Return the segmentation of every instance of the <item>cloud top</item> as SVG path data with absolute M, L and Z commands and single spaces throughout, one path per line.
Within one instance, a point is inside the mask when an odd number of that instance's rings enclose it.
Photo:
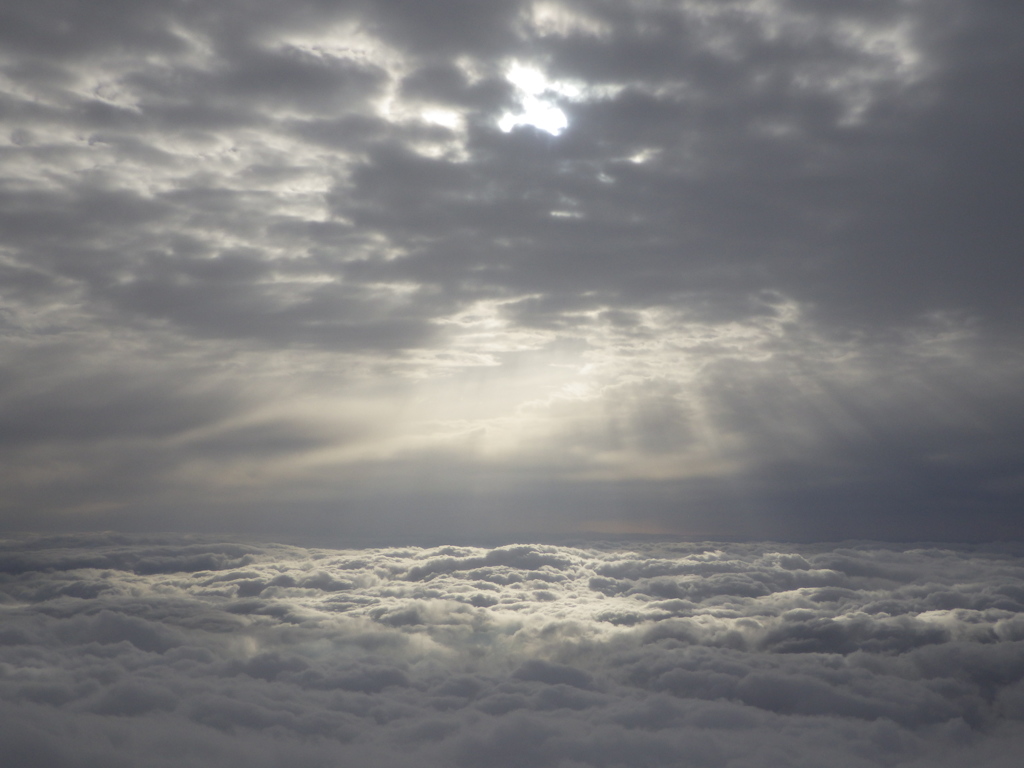
M 330 550 L 281 545 L 95 535 L 4 542 L 3 555 L 0 703 L 5 750 L 23 765 L 266 765 L 363 761 L 378 765 L 677 765 L 684 760 L 707 766 L 804 765 L 1011 765 L 1021 745 L 1024 693 L 1024 579 L 1019 552 L 1009 547 L 793 546 L 649 543 Z

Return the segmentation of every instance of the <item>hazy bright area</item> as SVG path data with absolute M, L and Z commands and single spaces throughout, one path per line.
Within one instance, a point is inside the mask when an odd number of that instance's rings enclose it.
M 806 545 L 640 542 L 341 550 L 183 538 L 103 534 L 3 541 L 0 547 L 0 733 L 6 766 L 51 768 L 332 766 L 498 768 L 653 767 L 747 768 L 1016 767 L 1024 744 L 1024 574 L 1020 546 L 906 547 L 878 544 Z

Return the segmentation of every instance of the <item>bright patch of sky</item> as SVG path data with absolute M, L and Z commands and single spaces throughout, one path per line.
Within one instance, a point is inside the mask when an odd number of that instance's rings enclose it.
M 564 84 L 557 84 L 548 80 L 543 72 L 534 67 L 513 64 L 506 75 L 507 79 L 516 86 L 521 110 L 517 113 L 506 112 L 499 120 L 498 125 L 502 131 L 509 132 L 518 126 L 529 125 L 555 136 L 560 135 L 568 126 L 568 118 L 553 100 L 553 96 L 563 93 L 570 95 L 578 90 Z

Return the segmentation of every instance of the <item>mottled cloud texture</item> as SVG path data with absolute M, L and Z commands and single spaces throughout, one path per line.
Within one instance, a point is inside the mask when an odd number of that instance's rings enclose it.
M 787 1 L 783 0 L 289 1 L 7 0 L 0 11 L 0 509 L 4 530 L 133 528 L 372 536 L 524 535 L 582 531 L 791 538 L 987 539 L 1019 535 L 1024 485 L 1024 325 L 1022 321 L 1024 5 L 996 0 Z
M 569 768 L 639 766 L 763 767 L 1017 766 L 1024 743 L 1024 577 L 1019 550 L 1010 547 L 780 546 L 761 544 L 601 544 L 336 550 L 204 540 L 90 535 L 3 542 L 0 552 L 0 733 L 7 765 L 33 766 L 420 766 Z

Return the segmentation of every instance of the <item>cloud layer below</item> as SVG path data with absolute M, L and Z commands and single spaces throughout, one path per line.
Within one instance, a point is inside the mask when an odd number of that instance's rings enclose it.
M 146 766 L 530 766 L 560 768 L 693 765 L 714 768 L 801 766 L 1016 766 L 1024 741 L 1024 575 L 1019 551 L 1006 547 L 793 546 L 649 543 L 335 550 L 193 539 L 93 535 L 3 542 L 0 552 L 0 741 L 9 760 L 21 767 Z

